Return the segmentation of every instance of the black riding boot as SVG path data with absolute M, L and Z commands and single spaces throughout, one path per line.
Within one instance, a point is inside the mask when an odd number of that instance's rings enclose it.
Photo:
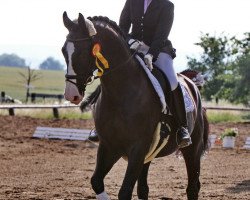
M 173 104 L 173 108 L 171 109 L 172 115 L 173 113 L 174 118 L 177 122 L 178 128 L 176 134 L 177 134 L 176 137 L 177 144 L 179 148 L 183 148 L 188 146 L 192 143 L 190 135 L 188 132 L 187 125 L 187 119 L 185 107 L 184 99 L 182 91 L 180 84 L 178 84 L 177 88 L 173 91 L 172 92 Z
M 92 141 L 93 142 L 99 142 L 99 140 L 96 130 L 93 130 L 90 134 L 88 138 L 88 140 Z

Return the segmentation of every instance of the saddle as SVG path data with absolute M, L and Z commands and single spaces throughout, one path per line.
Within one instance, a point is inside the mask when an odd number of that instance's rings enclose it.
M 170 133 L 172 129 L 173 132 L 177 126 L 174 124 L 176 124 L 170 111 L 169 106 L 173 106 L 173 100 L 171 92 L 171 86 L 169 81 L 161 69 L 159 69 L 155 64 L 152 71 L 149 71 L 143 60 L 143 54 L 137 54 L 135 57 L 136 59 L 143 68 L 145 71 L 153 86 L 160 99 L 163 109 L 161 115 L 161 120 L 160 122 L 162 126 L 161 127 L 161 134 L 163 138 L 167 137 Z M 187 85 L 186 80 L 182 74 L 177 74 L 178 78 L 178 82 L 179 81 L 182 88 L 185 103 L 186 111 L 186 112 L 190 112 L 193 111 L 194 107 L 193 102 L 190 96 Z M 174 125 L 171 127 L 168 125 L 170 124 Z

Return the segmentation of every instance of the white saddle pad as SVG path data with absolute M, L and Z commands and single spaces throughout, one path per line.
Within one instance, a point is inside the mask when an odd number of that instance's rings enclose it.
M 154 88 L 158 95 L 162 106 L 162 112 L 165 112 L 167 108 L 167 105 L 165 100 L 165 96 L 161 86 L 157 79 L 156 79 L 145 64 L 143 60 L 137 55 L 135 56 L 145 71 Z M 194 109 L 194 105 L 189 93 L 187 91 L 185 87 L 181 84 L 182 92 L 183 92 L 184 100 L 185 104 L 186 112 L 192 112 Z

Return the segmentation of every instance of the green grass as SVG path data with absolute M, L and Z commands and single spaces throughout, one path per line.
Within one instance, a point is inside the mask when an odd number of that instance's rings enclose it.
M 214 110 L 207 110 L 208 119 L 210 123 L 230 122 L 235 122 L 250 121 L 250 112 L 232 111 Z M 213 101 L 214 102 L 209 102 L 203 101 L 203 106 L 207 107 L 211 106 L 214 107 L 218 106 L 219 107 L 229 107 L 240 108 L 244 107 L 243 105 L 239 104 L 238 105 L 232 104 L 231 103 L 224 100 L 222 101 L 223 100 L 219 101 L 219 104 L 217 104 Z
M 15 116 L 27 116 L 35 118 L 44 119 L 52 119 L 54 118 L 52 108 L 50 109 L 16 109 L 14 110 L 15 114 Z M 63 109 L 58 109 L 60 119 L 92 119 L 92 112 L 90 111 L 82 113 L 81 112 L 79 109 L 80 108 L 67 108 Z M 8 110 L 0 110 L 0 115 L 9 115 Z
M 22 78 L 19 72 L 26 74 L 27 69 L 23 68 L 5 67 L 0 67 L 0 91 L 5 91 L 7 96 L 8 95 L 19 100 L 24 101 L 26 93 L 25 83 L 22 82 Z M 55 94 L 63 94 L 65 85 L 64 71 L 42 70 L 36 70 L 41 74 L 42 78 L 32 83 L 34 87 L 30 92 L 38 93 Z M 221 111 L 207 110 L 209 122 L 217 123 L 224 122 L 236 122 L 250 120 L 250 114 L 245 112 L 229 111 Z M 53 118 L 52 109 L 40 110 L 36 109 L 32 110 L 19 110 L 15 110 L 16 115 L 29 116 L 40 118 Z M 84 119 L 92 117 L 91 112 L 86 113 L 82 114 L 78 109 L 59 109 L 59 114 L 60 118 L 77 119 Z M 99 83 L 97 79 L 94 83 L 87 87 L 86 95 L 90 92 L 94 90 Z M 37 103 L 53 104 L 58 99 L 46 99 L 45 102 L 41 99 L 38 98 Z M 226 102 L 220 101 L 218 106 L 233 106 Z M 215 102 L 204 102 L 204 106 L 216 106 Z M 0 110 L 0 115 L 8 114 L 8 110 Z M 241 107 L 243 105 L 237 105 Z
M 27 69 L 23 68 L 7 67 L 0 67 L 0 89 L 1 91 L 5 91 L 6 95 L 8 95 L 14 98 L 18 99 L 22 101 L 25 99 L 26 91 L 25 82 L 21 75 L 19 73 L 27 74 Z M 37 70 L 41 75 L 42 78 L 30 84 L 35 87 L 29 91 L 32 92 L 37 93 L 58 94 L 63 94 L 64 88 L 64 73 L 63 71 L 41 70 Z
M 245 113 L 237 111 L 213 111 L 209 110 L 207 111 L 208 117 L 208 119 L 210 123 L 214 123 L 229 122 L 236 122 L 249 121 L 250 119 L 249 113 Z
M 5 93 L 13 98 L 23 101 L 25 100 L 26 92 L 25 81 L 24 83 L 23 79 L 19 73 L 27 74 L 27 69 L 23 68 L 8 67 L 4 67 L 0 66 L 0 91 L 5 91 Z M 38 73 L 40 73 L 42 78 L 30 84 L 35 87 L 29 91 L 31 92 L 29 93 L 35 93 L 56 94 L 62 94 L 64 93 L 65 81 L 65 77 L 64 79 L 65 72 L 63 71 L 47 70 L 37 70 Z M 95 83 L 87 87 L 87 93 L 94 90 L 96 86 L 98 83 L 98 81 L 95 81 Z M 46 99 L 46 103 L 52 103 L 47 101 Z M 41 99 L 40 102 L 44 103 Z

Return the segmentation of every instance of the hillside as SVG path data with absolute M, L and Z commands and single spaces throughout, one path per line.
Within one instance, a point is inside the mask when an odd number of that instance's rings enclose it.
M 18 99 L 22 101 L 25 99 L 26 91 L 26 87 L 24 82 L 20 74 L 19 73 L 21 72 L 25 74 L 27 73 L 27 69 L 11 67 L 4 67 L 0 66 L 0 92 L 5 90 L 5 93 L 13 98 Z M 42 78 L 36 81 L 31 84 L 33 87 L 30 91 L 30 93 L 36 93 L 57 94 L 63 94 L 65 85 L 64 71 L 42 70 L 36 70 L 41 74 Z M 88 88 L 89 91 L 92 91 L 96 84 L 95 84 Z

